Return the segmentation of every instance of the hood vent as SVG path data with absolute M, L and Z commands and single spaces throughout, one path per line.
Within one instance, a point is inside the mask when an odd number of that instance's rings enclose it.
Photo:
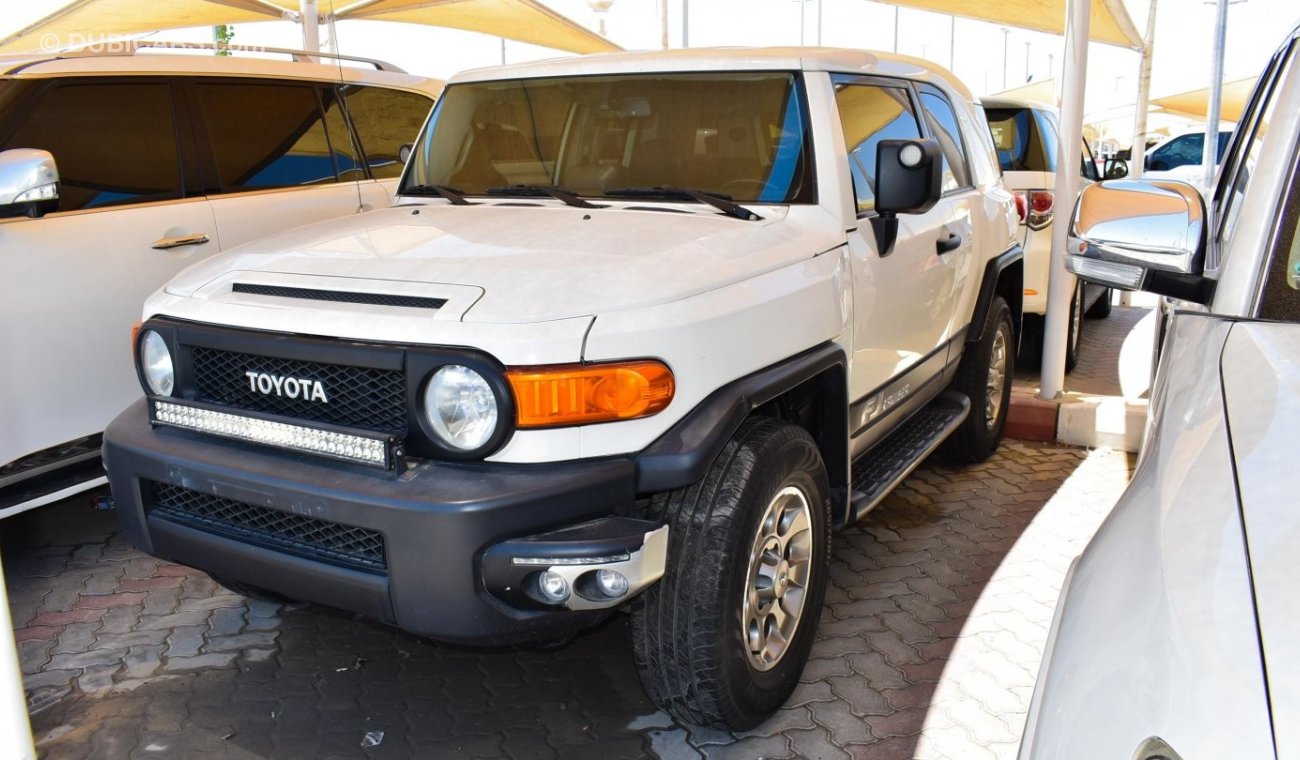
M 401 295 L 329 290 L 244 283 L 233 283 L 232 292 L 254 295 L 370 305 L 428 309 L 441 309 L 446 303 L 446 299 Z

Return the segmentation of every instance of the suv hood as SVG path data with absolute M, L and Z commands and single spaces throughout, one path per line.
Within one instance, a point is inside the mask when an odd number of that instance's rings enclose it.
M 759 207 L 762 222 L 741 221 L 695 207 L 667 204 L 612 203 L 605 208 L 583 209 L 529 201 L 489 201 L 466 207 L 437 204 L 398 206 L 298 228 L 254 241 L 203 261 L 172 280 L 165 289 L 170 295 L 215 300 L 227 300 L 235 283 L 329 287 L 370 291 L 391 282 L 394 293 L 447 299 L 466 322 L 526 323 L 597 314 L 682 299 L 803 260 L 844 242 L 831 217 L 816 207 Z

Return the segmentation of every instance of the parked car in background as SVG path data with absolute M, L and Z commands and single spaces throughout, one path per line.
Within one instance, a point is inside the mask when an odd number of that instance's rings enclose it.
M 986 97 L 981 100 L 991 131 L 1006 185 L 1015 193 L 1021 220 L 1021 240 L 1025 255 L 1024 297 L 1025 341 L 1021 346 L 1041 350 L 1051 256 L 1052 223 L 1056 215 L 1056 201 L 1054 195 L 1058 137 L 1058 119 L 1055 109 L 1047 105 L 1020 99 Z M 1106 317 L 1111 310 L 1111 289 L 1079 281 L 1072 297 L 1067 335 L 1066 370 L 1072 370 L 1079 359 L 1079 348 L 1085 317 Z M 1081 173 L 1086 183 L 1100 179 L 1098 167 L 1086 142 L 1082 147 Z
M 104 53 L 37 54 L 0 58 L 0 356 L 0 420 L 0 518 L 105 482 L 99 456 L 101 430 L 140 390 L 124 340 L 146 297 L 189 264 L 254 238 L 311 222 L 386 206 L 403 165 L 400 154 L 414 139 L 441 88 L 441 81 L 406 74 L 384 63 L 358 59 L 313 63 L 203 54 L 153 54 L 170 46 L 138 44 L 111 47 Z
M 133 403 L 104 432 L 104 454 L 124 534 L 145 551 L 202 568 L 236 588 L 253 586 L 354 611 L 434 639 L 485 646 L 563 640 L 630 605 L 635 660 L 650 698 L 683 721 L 750 728 L 781 707 L 797 685 L 814 642 L 830 568 L 831 530 L 855 524 L 939 446 L 955 462 L 983 461 L 998 448 L 1008 409 L 1022 287 L 1014 200 L 1003 184 L 987 129 L 963 84 L 915 59 L 852 50 L 739 48 L 589 56 L 467 72 L 451 80 L 409 163 L 394 207 L 276 234 L 200 263 L 146 301 L 137 346 L 145 398 Z
M 1022 760 L 1117 758 L 1160 760 L 1300 758 L 1300 565 L 1300 515 L 1295 494 L 1296 432 L 1300 425 L 1300 38 L 1298 27 L 1266 68 L 1232 138 L 1214 193 L 1205 202 L 1191 185 L 1169 180 L 1109 181 L 1085 190 L 1074 223 L 1068 266 L 1081 277 L 1111 286 L 1146 290 L 1180 300 L 1164 341 L 1142 453 L 1130 486 L 1067 576 L 1047 645 L 1020 753 Z
M 1171 137 L 1157 145 L 1145 155 L 1143 177 L 1149 179 L 1174 179 L 1191 184 L 1207 195 L 1207 189 L 1203 187 L 1203 159 L 1206 132 L 1204 128 L 1187 130 Z M 1216 166 L 1220 166 L 1233 132 L 1230 127 L 1219 131 L 1216 153 Z

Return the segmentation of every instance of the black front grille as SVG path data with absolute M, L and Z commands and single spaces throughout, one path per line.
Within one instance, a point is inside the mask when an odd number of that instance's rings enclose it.
M 383 536 L 379 532 L 231 500 L 150 480 L 152 498 L 150 514 L 206 532 L 332 564 L 374 572 L 386 572 L 385 546 Z
M 198 400 L 282 416 L 405 436 L 407 428 L 405 374 L 399 370 L 389 370 L 268 357 L 194 346 L 192 350 L 192 368 Z M 248 372 L 321 382 L 327 401 L 311 400 L 310 394 L 300 393 L 298 398 L 259 392 L 250 387 Z
M 441 309 L 446 303 L 446 299 L 401 295 L 344 291 L 335 291 L 319 289 L 263 285 L 247 283 L 235 283 L 232 287 L 232 292 L 267 296 L 371 305 L 432 309 Z

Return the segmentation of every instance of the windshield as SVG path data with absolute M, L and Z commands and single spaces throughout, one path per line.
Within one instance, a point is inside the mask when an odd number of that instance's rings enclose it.
M 800 82 L 794 74 L 782 72 L 712 72 L 708 73 L 608 75 L 465 83 L 448 86 L 439 102 L 403 181 L 402 192 L 420 186 L 444 186 L 468 195 L 482 195 L 514 185 L 560 187 L 582 196 L 601 197 L 612 191 L 656 187 L 686 188 L 718 194 L 740 202 L 812 203 L 815 199 L 810 136 Z

